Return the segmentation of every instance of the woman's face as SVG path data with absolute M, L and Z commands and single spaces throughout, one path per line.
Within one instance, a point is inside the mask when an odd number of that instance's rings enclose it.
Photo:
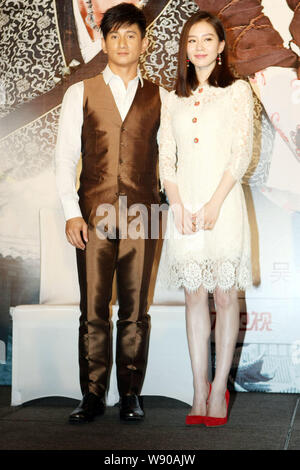
M 213 69 L 215 65 L 218 54 L 224 50 L 225 42 L 220 40 L 213 26 L 204 20 L 203 20 L 191 26 L 189 33 L 187 43 L 187 57 L 194 65 L 196 69 Z

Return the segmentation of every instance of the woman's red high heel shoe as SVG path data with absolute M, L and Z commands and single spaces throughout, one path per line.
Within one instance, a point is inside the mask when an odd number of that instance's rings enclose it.
M 227 423 L 228 417 L 228 408 L 230 396 L 230 394 L 228 390 L 227 389 L 225 394 L 226 404 L 226 409 L 227 407 L 226 413 L 226 417 L 222 418 L 216 417 L 206 416 L 204 421 L 206 426 L 210 427 L 221 426 Z
M 205 422 L 206 416 L 198 415 L 187 415 L 186 418 L 186 425 L 192 425 L 201 424 Z M 209 382 L 209 391 L 206 404 L 208 402 L 211 391 L 211 385 Z

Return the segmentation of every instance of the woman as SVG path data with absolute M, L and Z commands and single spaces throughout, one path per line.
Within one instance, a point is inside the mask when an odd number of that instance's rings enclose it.
M 164 268 L 171 285 L 178 287 L 183 286 L 185 291 L 187 335 L 193 375 L 194 395 L 192 409 L 186 419 L 187 424 L 204 423 L 208 426 L 226 424 L 229 397 L 227 382 L 239 329 L 239 313 L 238 290 L 244 290 L 252 284 L 251 269 L 250 234 L 246 208 L 241 179 L 249 164 L 252 152 L 252 120 L 253 104 L 251 88 L 247 82 L 235 79 L 228 68 L 224 29 L 219 19 L 204 11 L 198 11 L 185 24 L 180 39 L 177 81 L 175 91 L 169 93 L 162 106 L 160 147 L 160 178 L 170 204 L 165 250 L 166 260 Z M 212 384 L 208 384 L 208 347 L 211 329 L 208 301 L 208 292 L 213 292 L 217 315 L 215 332 L 216 350 L 216 373 Z

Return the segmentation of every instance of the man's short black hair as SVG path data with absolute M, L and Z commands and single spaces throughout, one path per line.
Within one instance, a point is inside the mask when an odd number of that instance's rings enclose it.
M 112 7 L 106 11 L 102 19 L 101 23 L 101 27 L 102 33 L 105 39 L 110 31 L 119 29 L 122 25 L 130 25 L 137 24 L 140 30 L 142 38 L 144 38 L 146 33 L 146 19 L 144 14 L 141 9 L 137 8 L 135 5 L 126 3 L 120 3 L 119 5 Z

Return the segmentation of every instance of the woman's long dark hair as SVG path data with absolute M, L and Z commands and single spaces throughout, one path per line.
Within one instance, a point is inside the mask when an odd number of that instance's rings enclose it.
M 228 65 L 226 37 L 224 28 L 219 18 L 206 11 L 198 11 L 193 16 L 188 19 L 183 28 L 180 39 L 178 57 L 178 61 L 177 78 L 175 90 L 176 94 L 181 97 L 187 97 L 191 95 L 192 91 L 196 89 L 199 84 L 194 65 L 190 62 L 187 68 L 187 50 L 188 38 L 190 30 L 193 25 L 202 21 L 205 21 L 213 26 L 220 41 L 225 41 L 225 47 L 221 55 L 222 65 L 217 64 L 208 78 L 208 83 L 215 87 L 226 87 L 232 84 L 236 79 L 232 73 Z

